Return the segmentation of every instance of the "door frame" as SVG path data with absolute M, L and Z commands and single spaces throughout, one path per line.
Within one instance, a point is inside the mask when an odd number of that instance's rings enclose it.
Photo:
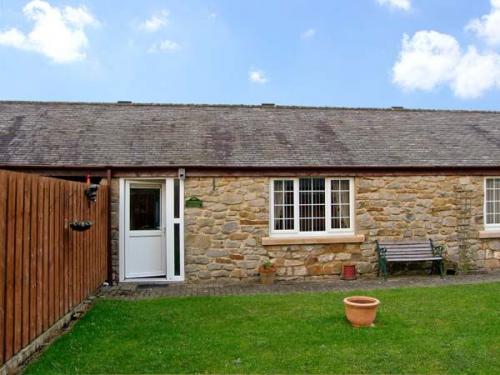
M 148 278 L 154 277 L 159 278 L 166 277 L 167 270 L 166 263 L 166 253 L 167 251 L 165 242 L 166 240 L 166 200 L 166 186 L 165 181 L 161 180 L 154 181 L 146 180 L 136 181 L 138 180 L 126 180 L 125 185 L 124 223 L 124 234 L 125 238 L 124 257 L 124 277 L 129 279 Z M 152 236 L 161 237 L 160 244 L 162 275 L 147 275 L 146 273 L 142 275 L 132 276 L 127 277 L 126 267 L 127 249 L 126 250 L 127 240 L 131 237 L 149 237 Z M 130 188 L 147 188 L 160 188 L 160 230 L 133 231 L 133 234 L 130 230 Z M 153 272 L 146 272 L 150 274 Z
M 119 282 L 173 282 L 184 281 L 185 274 L 184 273 L 184 180 L 179 178 L 179 218 L 174 218 L 174 178 L 142 177 L 136 177 L 132 178 L 119 178 L 119 209 L 118 213 L 119 217 Z M 125 263 L 126 223 L 125 216 L 127 212 L 126 207 L 126 182 L 148 183 L 160 183 L 164 184 L 165 189 L 163 205 L 163 210 L 165 214 L 165 238 L 164 243 L 165 249 L 166 273 L 166 277 L 130 278 L 125 278 Z M 174 263 L 175 256 L 174 251 L 175 244 L 174 241 L 174 225 L 179 224 L 180 270 L 180 274 L 175 276 Z

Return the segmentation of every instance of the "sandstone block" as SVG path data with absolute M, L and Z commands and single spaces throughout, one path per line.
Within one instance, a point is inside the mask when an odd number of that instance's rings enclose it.
M 225 257 L 229 255 L 229 251 L 224 249 L 211 249 L 207 251 L 206 254 L 209 257 Z
M 211 263 L 207 265 L 207 269 L 210 271 L 219 270 L 223 268 L 223 265 L 218 263 Z
M 352 255 L 349 253 L 337 253 L 335 259 L 338 260 L 350 260 Z
M 239 224 L 236 222 L 226 222 L 222 227 L 223 234 L 224 233 L 232 233 L 238 230 L 239 228 Z

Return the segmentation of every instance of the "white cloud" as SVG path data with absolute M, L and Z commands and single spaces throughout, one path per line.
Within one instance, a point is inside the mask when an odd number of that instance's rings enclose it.
M 403 35 L 402 50 L 398 59 L 393 68 L 393 82 L 406 90 L 420 90 L 429 91 L 440 85 L 449 85 L 456 96 L 463 98 L 478 98 L 486 91 L 493 88 L 500 88 L 500 54 L 490 51 L 483 54 L 479 53 L 475 47 L 471 46 L 463 53 L 457 40 L 452 36 L 434 31 L 419 31 L 410 38 L 407 34 Z
M 153 52 L 172 51 L 177 50 L 179 47 L 178 43 L 175 42 L 171 40 L 165 40 L 155 43 L 149 48 L 148 52 L 155 53 Z
M 23 12 L 26 18 L 34 22 L 33 30 L 27 34 L 25 34 L 17 29 L 13 28 L 0 33 L 0 45 L 10 46 L 19 49 L 41 53 L 56 63 L 68 63 L 84 59 L 86 57 L 85 50 L 88 45 L 88 41 L 85 31 L 85 27 L 91 25 L 97 25 L 98 23 L 93 16 L 84 6 L 76 7 L 67 6 L 62 9 L 50 5 L 48 2 L 40 0 L 33 0 L 23 8 Z
M 457 41 L 451 36 L 433 31 L 419 31 L 411 38 L 406 34 L 403 36 L 402 49 L 398 60 L 393 68 L 393 81 L 397 84 L 406 89 L 414 89 L 429 90 L 441 83 L 451 79 L 453 76 L 453 70 L 457 64 L 460 58 L 460 47 Z
M 265 76 L 263 71 L 254 69 L 249 71 L 249 80 L 254 83 L 263 84 L 267 83 L 268 81 L 267 77 Z
M 316 33 L 316 30 L 314 28 L 310 28 L 302 33 L 301 34 L 301 39 L 304 40 L 309 39 L 314 37 Z
M 153 15 L 142 23 L 140 24 L 140 28 L 145 31 L 150 32 L 155 32 L 167 25 L 169 13 L 167 10 L 161 10 L 161 11 Z
M 494 88 L 500 88 L 500 55 L 496 53 L 491 52 L 483 54 L 479 54 L 474 46 L 469 48 L 463 56 L 456 68 L 454 80 L 450 83 L 456 95 L 463 98 L 478 98 L 487 90 Z
M 388 7 L 391 9 L 399 10 L 410 11 L 411 7 L 411 0 L 376 0 L 379 5 Z
M 485 40 L 489 44 L 493 46 L 500 45 L 500 0 L 490 0 L 491 6 L 490 13 L 484 15 L 480 18 L 477 18 L 470 21 L 466 27 L 466 30 L 474 32 L 477 36 Z

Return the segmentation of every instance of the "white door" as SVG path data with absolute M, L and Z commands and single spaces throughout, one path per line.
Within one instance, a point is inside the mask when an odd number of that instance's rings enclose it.
M 159 277 L 166 276 L 167 271 L 166 252 L 166 239 L 165 186 L 165 182 L 161 181 L 156 182 L 126 181 L 125 194 L 125 278 Z

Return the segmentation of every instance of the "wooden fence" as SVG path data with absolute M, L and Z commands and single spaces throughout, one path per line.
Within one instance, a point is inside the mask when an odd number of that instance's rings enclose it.
M 108 186 L 99 186 L 96 202 L 89 203 L 84 193 L 87 184 L 27 174 L 4 171 L 0 171 L 0 366 L 21 350 L 82 301 L 105 281 L 107 270 L 107 241 L 108 221 L 107 208 Z M 88 231 L 78 232 L 71 229 L 68 223 L 79 220 L 91 220 L 94 224 Z

